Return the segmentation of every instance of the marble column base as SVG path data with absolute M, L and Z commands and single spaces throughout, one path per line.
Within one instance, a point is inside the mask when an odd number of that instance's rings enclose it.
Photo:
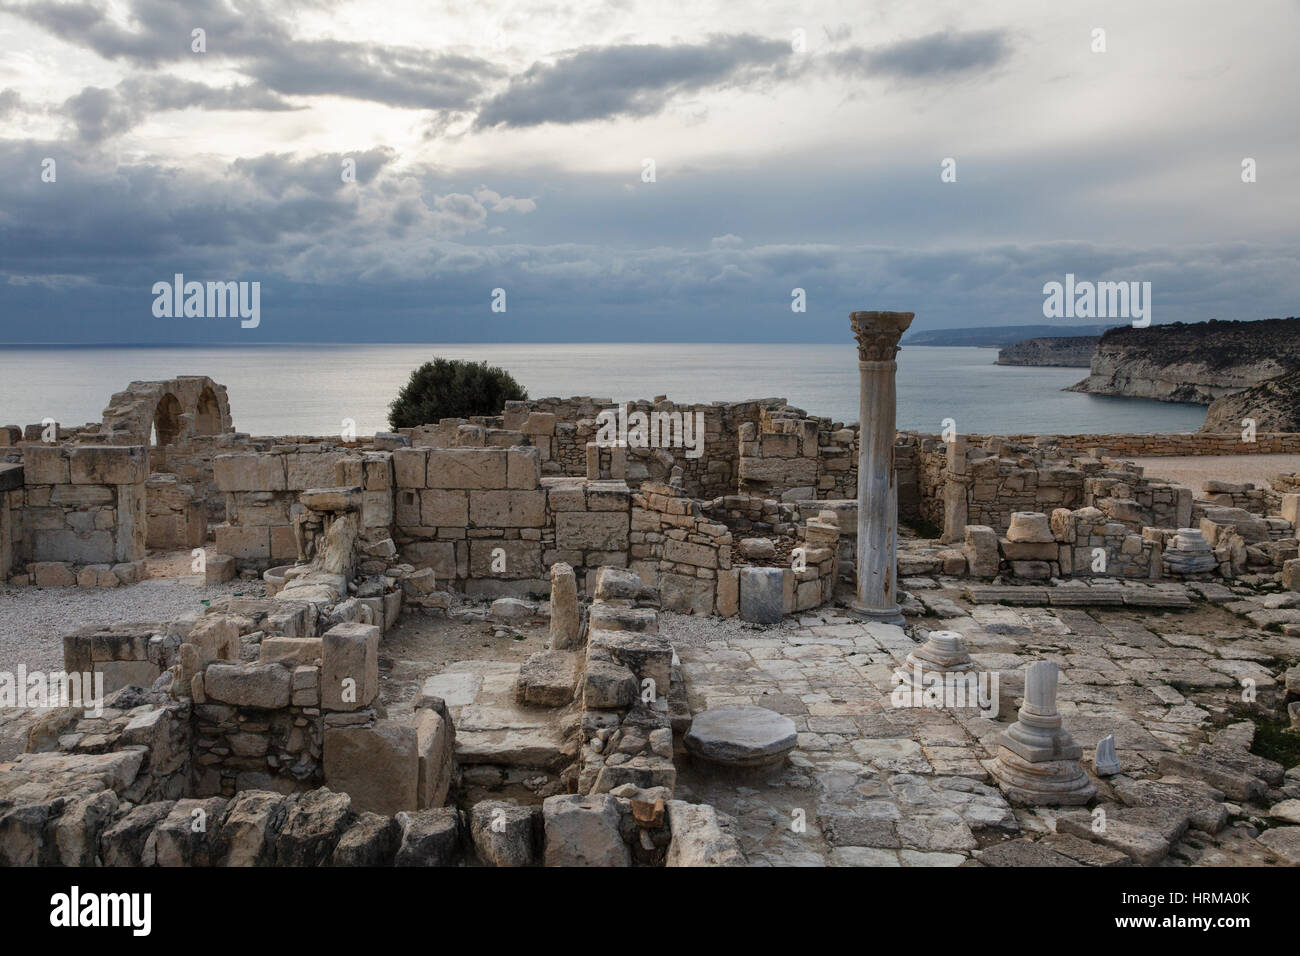
M 869 608 L 863 605 L 857 600 L 849 601 L 848 609 L 855 614 L 868 620 L 903 626 L 905 621 L 900 609 L 896 606 L 891 609 Z
M 979 674 L 960 635 L 956 632 L 932 631 L 925 642 L 906 656 L 903 667 L 899 669 L 904 683 L 910 686 L 924 686 L 924 681 L 929 680 L 945 686 L 969 683 L 970 675 Z
M 1070 806 L 1087 804 L 1096 796 L 1096 788 L 1077 759 L 1055 760 L 1034 763 L 1026 760 L 1005 747 L 1000 747 L 995 759 L 983 763 L 1009 801 L 1016 804 L 1030 806 Z

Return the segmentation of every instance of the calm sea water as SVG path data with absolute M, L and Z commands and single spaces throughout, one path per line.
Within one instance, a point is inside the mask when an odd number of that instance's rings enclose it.
M 856 348 L 846 345 L 751 345 L 663 344 L 305 345 L 185 348 L 65 348 L 0 346 L 0 424 L 30 424 L 49 417 L 69 426 L 98 421 L 111 395 L 131 382 L 200 373 L 227 385 L 236 429 L 254 434 L 335 434 L 344 418 L 355 419 L 359 435 L 386 429 L 387 406 L 417 365 L 436 356 L 481 360 L 507 368 L 533 397 L 585 395 L 627 400 L 665 395 L 676 401 L 727 401 L 780 396 L 813 414 L 848 423 L 858 419 Z M 1086 376 L 1086 369 L 996 367 L 994 349 L 911 347 L 898 354 L 899 427 L 937 433 L 947 417 L 964 433 L 1188 432 L 1200 428 L 1206 412 L 1202 407 L 1076 394 L 1060 390 Z

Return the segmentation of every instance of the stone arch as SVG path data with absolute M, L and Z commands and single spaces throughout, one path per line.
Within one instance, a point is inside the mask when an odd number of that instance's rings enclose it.
M 158 447 L 164 447 L 175 444 L 182 436 L 182 407 L 180 401 L 172 393 L 163 393 L 154 410 L 151 434 L 152 444 Z
M 229 434 L 234 431 L 225 387 L 204 376 L 179 376 L 167 381 L 132 381 L 124 391 L 114 394 L 105 411 L 99 432 L 109 444 L 154 444 L 152 433 L 158 432 L 158 445 L 186 444 L 195 438 Z

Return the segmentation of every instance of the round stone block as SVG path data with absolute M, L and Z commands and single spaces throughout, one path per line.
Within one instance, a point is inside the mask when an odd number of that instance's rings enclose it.
M 724 706 L 704 711 L 695 716 L 685 738 L 685 746 L 692 755 L 707 762 L 730 767 L 768 767 L 780 764 L 797 742 L 797 732 L 792 720 L 769 709 L 753 706 Z

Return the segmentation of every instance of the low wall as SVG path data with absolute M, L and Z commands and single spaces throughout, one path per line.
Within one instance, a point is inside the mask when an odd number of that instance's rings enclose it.
M 26 444 L 22 446 L 24 471 L 23 560 L 33 563 L 37 585 L 113 586 L 138 580 L 142 574 L 146 548 L 146 505 L 147 449 L 143 446 L 83 446 L 48 444 Z

